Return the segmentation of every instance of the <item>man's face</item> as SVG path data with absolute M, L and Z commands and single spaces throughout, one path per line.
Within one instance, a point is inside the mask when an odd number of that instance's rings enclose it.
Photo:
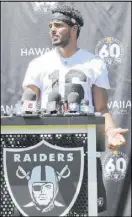
M 73 28 L 69 26 L 69 25 L 62 21 L 56 20 L 52 20 L 54 21 L 51 21 L 49 25 L 50 31 L 50 36 L 52 40 L 52 45 L 56 46 L 65 47 L 69 42 L 71 38 L 71 28 Z
M 54 196 L 54 188 L 53 183 L 49 182 L 35 182 L 34 184 L 33 182 L 32 189 L 33 196 L 36 202 L 41 206 L 48 206 L 49 202 L 50 203 Z

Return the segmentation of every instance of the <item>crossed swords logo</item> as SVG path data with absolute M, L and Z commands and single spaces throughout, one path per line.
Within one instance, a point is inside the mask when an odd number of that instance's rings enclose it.
M 30 176 L 30 172 L 31 171 L 27 172 L 20 166 L 18 166 L 18 169 L 16 171 L 16 175 L 19 179 L 23 179 L 26 178 L 29 182 Z M 62 169 L 60 173 L 58 172 L 56 172 L 58 176 L 57 179 L 58 177 L 58 182 L 62 179 L 60 178 L 64 178 L 64 179 L 69 177 L 70 175 L 70 168 L 69 170 L 68 165 L 64 165 L 66 166 Z M 55 200 L 54 205 L 58 207 L 63 207 L 64 205 L 60 203 Z M 23 207 L 31 207 L 35 205 L 33 204 L 35 203 L 31 202 L 26 205 Z M 67 170 L 67 174 L 66 172 Z

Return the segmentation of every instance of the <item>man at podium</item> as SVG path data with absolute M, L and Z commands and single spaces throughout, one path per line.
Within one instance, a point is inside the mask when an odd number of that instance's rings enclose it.
M 54 49 L 51 51 L 31 61 L 28 67 L 23 83 L 24 92 L 26 93 L 27 89 L 32 89 L 36 95 L 38 100 L 40 96 L 41 104 L 41 108 L 46 109 L 46 105 L 48 101 L 48 96 L 49 92 L 55 91 L 61 94 L 61 97 L 66 98 L 68 93 L 74 91 L 79 93 L 80 97 L 80 101 L 83 99 L 89 101 L 89 106 L 94 106 L 94 112 L 100 112 L 105 118 L 105 130 L 108 141 L 108 147 L 113 150 L 118 148 L 126 143 L 125 139 L 123 135 L 128 132 L 128 129 L 117 128 L 113 120 L 111 115 L 108 111 L 107 104 L 107 90 L 110 89 L 109 81 L 108 76 L 108 72 L 105 64 L 102 60 L 98 58 L 93 54 L 83 49 L 79 48 L 77 41 L 78 40 L 81 28 L 84 24 L 84 21 L 79 11 L 70 6 L 58 6 L 52 10 L 52 16 L 49 25 L 49 31 L 52 43 Z M 101 188 L 104 192 L 104 187 L 102 183 L 102 174 L 100 173 L 98 177 L 98 188 Z M 26 94 L 24 94 L 22 100 L 26 99 Z M 104 211 L 106 208 L 105 204 L 101 211 Z

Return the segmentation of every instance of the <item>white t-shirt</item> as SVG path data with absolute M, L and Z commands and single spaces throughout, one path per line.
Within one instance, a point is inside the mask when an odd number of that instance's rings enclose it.
M 61 57 L 55 49 L 54 49 L 49 52 L 35 59 L 30 62 L 23 82 L 23 89 L 28 85 L 34 85 L 40 88 L 41 96 L 41 108 L 45 108 L 48 100 L 48 94 L 52 91 L 56 91 L 60 93 L 62 97 L 66 97 L 70 92 L 74 91 L 79 93 L 82 99 L 88 99 L 91 106 L 92 104 L 92 99 L 91 88 L 93 84 L 106 89 L 110 88 L 108 77 L 108 72 L 105 63 L 101 59 L 97 58 L 91 53 L 85 50 L 80 49 L 74 54 L 70 58 L 65 58 Z

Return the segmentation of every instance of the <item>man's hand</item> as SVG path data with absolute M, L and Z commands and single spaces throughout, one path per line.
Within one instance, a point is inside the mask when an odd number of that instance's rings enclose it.
M 108 129 L 108 130 L 106 134 L 108 138 L 108 147 L 111 149 L 116 149 L 120 147 L 121 146 L 126 144 L 126 141 L 123 135 L 124 134 L 128 132 L 129 131 L 128 129 L 116 128 L 112 128 Z
M 99 87 L 95 85 L 92 86 L 93 103 L 95 110 L 95 112 L 101 112 L 102 114 L 105 118 L 105 124 L 106 134 L 108 138 L 108 147 L 111 149 L 117 149 L 117 147 L 119 147 L 125 144 L 126 144 L 125 138 L 124 138 L 123 134 L 127 133 L 128 131 L 128 129 L 117 128 L 116 129 L 115 124 L 110 113 L 109 113 L 107 105 L 108 101 L 108 99 L 107 90 L 103 88 Z

